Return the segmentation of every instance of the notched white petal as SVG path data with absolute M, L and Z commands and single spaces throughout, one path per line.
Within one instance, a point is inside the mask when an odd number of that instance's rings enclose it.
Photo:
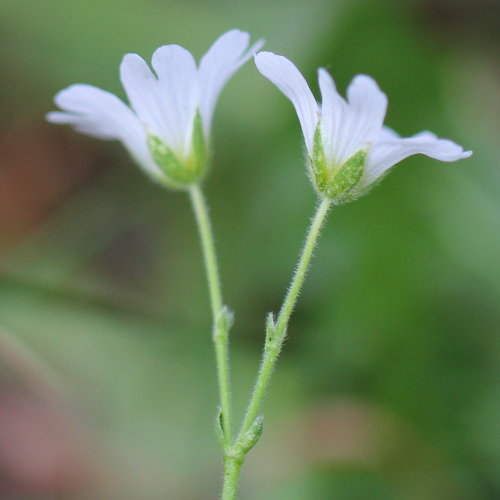
M 250 34 L 236 29 L 225 33 L 215 41 L 201 60 L 199 68 L 200 100 L 200 109 L 205 135 L 208 137 L 210 133 L 212 119 L 218 97 L 230 77 L 264 44 L 264 40 L 259 40 L 247 50 L 250 39 Z
M 323 67 L 318 70 L 318 79 L 322 98 L 321 109 L 321 127 L 325 156 L 330 164 L 341 165 L 348 159 L 341 156 L 342 148 L 344 127 L 347 116 L 347 103 L 337 91 L 333 78 Z
M 386 95 L 380 88 L 375 80 L 371 76 L 360 74 L 354 77 L 347 90 L 347 96 L 349 105 L 367 114 L 372 114 L 380 119 L 380 125 L 381 127 L 386 112 L 388 100 Z
M 395 132 L 385 127 L 382 133 L 381 131 L 380 140 L 374 146 L 369 156 L 367 168 L 364 176 L 360 183 L 360 187 L 363 188 L 375 182 L 392 167 L 401 161 L 410 156 L 417 154 L 422 154 L 437 160 L 447 162 L 452 162 L 467 158 L 472 155 L 472 151 L 465 151 L 463 147 L 448 139 L 443 139 L 439 138 L 433 133 L 426 131 L 407 138 L 399 138 Z
M 157 174 L 160 172 L 154 163 L 147 148 L 144 128 L 132 110 L 128 107 L 117 97 L 111 93 L 90 85 L 76 84 L 60 91 L 53 100 L 64 111 L 55 111 L 47 114 L 47 120 L 53 123 L 72 125 L 75 130 L 101 139 L 115 139 L 121 141 L 135 159 L 139 163 L 153 174 Z
M 77 126 L 86 122 L 87 133 L 103 138 L 116 139 L 122 139 L 127 127 L 137 127 L 137 121 L 131 110 L 117 97 L 111 93 L 90 85 L 76 84 L 62 90 L 56 94 L 54 101 L 64 112 L 52 112 L 47 115 L 47 119 L 55 123 L 67 123 Z
M 69 113 L 57 111 L 48 112 L 45 116 L 46 120 L 51 123 L 58 124 L 71 124 L 75 122 L 75 118 L 77 120 L 81 119 L 77 115 Z
M 283 56 L 278 55 L 271 52 L 260 52 L 255 57 L 255 62 L 259 71 L 274 84 L 290 99 L 296 110 L 302 129 L 306 145 L 310 155 L 313 153 L 313 148 L 314 134 L 318 119 L 318 105 L 304 77 L 293 63 Z
M 364 141 L 373 142 L 378 135 L 383 125 L 387 109 L 388 101 L 387 96 L 381 90 L 373 78 L 366 75 L 357 75 L 352 81 L 347 90 L 347 97 L 350 109 L 356 116 L 359 121 L 358 133 L 364 137 Z
M 138 54 L 127 54 L 124 57 L 120 66 L 120 75 L 121 81 L 131 105 L 136 112 L 143 125 L 152 130 L 157 134 L 163 136 L 162 132 L 165 130 L 164 120 L 159 107 L 158 84 L 157 80 L 146 62 Z
M 467 158 L 472 155 L 472 151 L 467 151 L 460 145 L 449 139 L 439 138 L 436 135 L 429 131 L 424 131 L 406 139 L 401 139 L 406 145 L 410 145 L 415 149 L 421 149 L 416 153 L 420 153 L 435 159 L 446 162 L 452 162 Z
M 340 130 L 337 137 L 335 147 L 336 160 L 341 163 L 345 161 L 366 143 L 374 143 L 382 127 L 387 107 L 387 98 L 372 78 L 365 75 L 357 75 L 350 84 L 347 91 L 347 100 L 341 120 L 338 126 Z
M 318 68 L 318 78 L 322 99 L 322 104 L 329 108 L 335 105 L 338 99 L 342 99 L 338 92 L 333 78 L 325 68 Z
M 157 105 L 162 117 L 162 122 L 164 129 L 156 132 L 166 140 L 167 144 L 182 157 L 186 157 L 189 153 L 190 147 L 190 141 L 194 119 L 199 99 L 199 89 L 196 62 L 189 51 L 177 45 L 164 45 L 157 49 L 152 56 L 152 65 L 158 77 L 157 88 Z

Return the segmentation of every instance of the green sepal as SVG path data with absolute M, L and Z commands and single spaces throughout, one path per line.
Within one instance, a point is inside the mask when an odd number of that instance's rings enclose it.
M 149 133 L 147 139 L 149 149 L 157 166 L 159 167 L 166 176 L 167 181 L 173 181 L 174 185 L 178 183 L 183 183 L 183 178 L 184 167 L 170 148 L 158 137 Z
M 315 183 L 319 190 L 321 191 L 328 181 L 328 172 L 327 163 L 324 151 L 321 133 L 320 123 L 319 122 L 314 133 L 313 146 L 313 154 L 310 163 L 311 173 Z
M 323 144 L 323 140 L 321 132 L 321 124 L 319 121 L 314 132 L 313 143 L 313 150 L 308 162 L 311 179 L 316 189 L 321 195 L 331 199 L 336 204 L 341 204 L 352 200 L 359 196 L 355 194 L 355 189 L 363 174 L 366 160 L 368 153 L 368 148 L 361 149 L 352 156 L 341 166 L 330 164 L 325 154 Z
M 152 134 L 148 134 L 147 140 L 149 149 L 156 163 L 165 175 L 164 181 L 168 186 L 180 188 L 198 183 L 206 170 L 208 159 L 206 141 L 204 135 L 201 114 L 197 111 L 193 124 L 192 139 L 191 137 L 192 147 L 191 155 L 185 159 L 181 159 L 158 137 Z
M 192 156 L 192 171 L 201 176 L 202 176 L 207 166 L 208 160 L 208 154 L 206 141 L 203 129 L 202 117 L 199 111 L 197 111 L 195 117 L 193 125 L 192 142 L 192 147 L 193 151 Z
M 351 195 L 354 189 L 359 182 L 363 174 L 366 160 L 368 152 L 365 150 L 360 150 L 348 159 L 335 173 L 333 177 L 328 183 L 324 192 L 326 196 L 332 199 L 337 203 L 344 203 L 352 199 Z

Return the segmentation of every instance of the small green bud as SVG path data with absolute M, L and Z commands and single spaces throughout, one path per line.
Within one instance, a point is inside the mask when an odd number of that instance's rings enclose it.
M 148 134 L 148 146 L 153 157 L 156 163 L 165 175 L 164 181 L 169 187 L 182 188 L 197 183 L 202 177 L 206 170 L 208 162 L 207 146 L 203 131 L 201 115 L 197 112 L 193 123 L 192 142 L 192 148 L 190 156 L 186 159 L 181 159 L 158 137 L 152 134 Z
M 320 126 L 318 125 L 314 134 L 313 151 L 312 157 L 309 165 L 312 179 L 318 192 L 331 199 L 337 204 L 345 203 L 352 200 L 358 196 L 355 189 L 363 174 L 366 160 L 368 153 L 367 149 L 361 149 L 352 156 L 342 166 L 333 165 L 329 165 L 324 152 L 323 143 Z
M 258 416 L 254 421 L 249 429 L 244 433 L 239 441 L 235 446 L 235 450 L 238 454 L 243 456 L 247 454 L 257 443 L 261 436 L 263 429 L 263 416 Z

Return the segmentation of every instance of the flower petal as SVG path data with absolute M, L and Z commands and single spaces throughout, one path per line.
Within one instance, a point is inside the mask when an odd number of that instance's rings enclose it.
M 147 64 L 138 54 L 126 54 L 123 58 L 120 68 L 120 76 L 124 88 L 131 105 L 136 112 L 140 120 L 147 129 L 159 136 L 165 141 L 167 141 L 164 118 L 160 110 L 158 100 L 158 83 L 156 78 Z
M 374 182 L 390 168 L 404 159 L 415 154 L 422 154 L 435 159 L 446 162 L 452 162 L 472 156 L 472 151 L 464 151 L 463 147 L 447 139 L 442 139 L 430 132 L 422 132 L 411 137 L 407 138 L 400 138 L 391 130 L 386 127 L 380 133 L 381 140 L 375 144 L 369 154 L 364 175 L 358 186 L 361 190 Z
M 154 174 L 160 173 L 151 156 L 147 147 L 145 132 L 143 127 L 134 113 L 117 97 L 113 94 L 93 86 L 81 84 L 75 84 L 59 92 L 55 97 L 55 102 L 64 112 L 51 112 L 47 114 L 47 120 L 53 123 L 72 125 L 78 131 L 96 137 L 109 140 L 114 139 L 120 140 L 139 163 Z
M 357 75 L 352 81 L 347 90 L 347 108 L 339 125 L 338 141 L 335 145 L 335 158 L 340 165 L 358 151 L 376 140 L 383 124 L 387 107 L 387 97 L 380 89 L 375 81 L 371 77 L 364 75 Z
M 260 40 L 253 45 L 245 52 L 249 43 L 250 37 L 248 33 L 237 30 L 232 30 L 225 33 L 216 40 L 201 60 L 199 70 L 200 92 L 200 111 L 203 122 L 204 132 L 208 136 L 210 132 L 212 118 L 218 97 L 224 86 L 230 77 L 257 51 L 262 47 L 264 41 Z
M 343 131 L 342 127 L 346 119 L 346 114 L 348 113 L 346 101 L 340 95 L 337 91 L 333 78 L 324 68 L 319 68 L 318 75 L 319 85 L 322 97 L 321 110 L 321 128 L 325 155 L 328 161 L 339 163 L 336 152 L 342 137 Z
M 296 110 L 302 129 L 307 149 L 312 155 L 314 135 L 318 119 L 318 106 L 314 97 L 305 79 L 295 65 L 285 57 L 269 52 L 260 52 L 255 57 L 255 62 L 260 72 L 273 83 L 290 99 Z
M 198 102 L 199 94 L 197 69 L 195 61 L 191 53 L 178 45 L 166 45 L 157 49 L 152 56 L 152 65 L 158 77 L 156 98 L 158 109 L 162 116 L 165 127 L 165 141 L 173 150 L 186 157 L 191 152 L 192 130 Z

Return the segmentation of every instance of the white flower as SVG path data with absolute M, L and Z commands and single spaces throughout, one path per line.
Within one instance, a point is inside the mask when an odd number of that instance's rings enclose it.
M 230 76 L 262 46 L 263 41 L 259 41 L 248 49 L 249 34 L 238 30 L 231 30 L 220 37 L 202 58 L 198 68 L 191 53 L 178 45 L 168 45 L 157 48 L 152 57 L 153 73 L 146 62 L 137 54 L 124 55 L 120 69 L 121 80 L 131 105 L 130 108 L 115 95 L 90 85 L 75 84 L 59 92 L 55 97 L 55 103 L 64 111 L 48 112 L 47 119 L 53 123 L 70 124 L 77 130 L 86 134 L 103 139 L 116 139 L 122 142 L 133 157 L 152 177 L 174 187 L 181 187 L 198 181 L 206 168 L 208 144 L 214 109 L 219 95 Z
M 450 162 L 469 157 L 473 152 L 464 151 L 462 147 L 447 139 L 440 139 L 430 132 L 423 132 L 408 138 L 402 138 L 390 129 L 383 126 L 387 105 L 387 98 L 372 78 L 364 75 L 356 76 L 347 89 L 347 101 L 339 95 L 332 78 L 325 69 L 319 69 L 319 82 L 322 98 L 322 104 L 317 103 L 305 79 L 293 63 L 284 57 L 268 52 L 261 52 L 254 57 L 260 72 L 271 81 L 288 97 L 295 107 L 302 129 L 308 154 L 311 178 L 318 191 L 338 203 L 349 201 L 365 193 L 393 166 L 409 156 L 420 153 L 441 161 Z

